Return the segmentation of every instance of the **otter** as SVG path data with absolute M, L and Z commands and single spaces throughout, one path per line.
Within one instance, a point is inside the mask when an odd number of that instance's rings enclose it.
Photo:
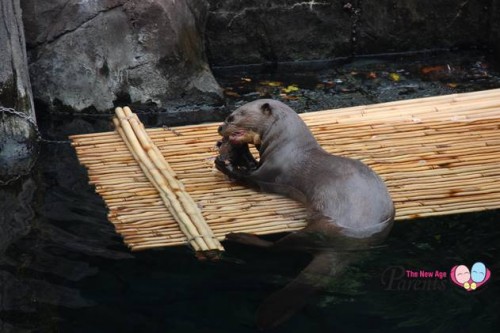
M 387 236 L 393 224 L 395 211 L 392 199 L 382 179 L 371 169 L 360 161 L 327 153 L 318 143 L 307 126 L 294 110 L 281 102 L 269 99 L 261 99 L 246 104 L 238 108 L 228 116 L 218 130 L 223 139 L 219 142 L 220 154 L 215 160 L 216 168 L 231 178 L 266 192 L 278 193 L 303 202 L 307 209 L 307 226 L 301 230 L 286 235 L 275 242 L 269 241 L 248 233 L 230 233 L 225 239 L 245 244 L 279 250 L 307 251 L 313 255 L 312 261 L 291 283 L 265 300 L 257 312 L 257 323 L 260 328 L 274 327 L 286 320 L 306 304 L 310 296 L 325 288 L 331 278 L 339 275 L 352 263 L 363 249 L 368 249 L 382 242 Z M 249 144 L 255 145 L 260 157 L 257 162 L 249 151 Z

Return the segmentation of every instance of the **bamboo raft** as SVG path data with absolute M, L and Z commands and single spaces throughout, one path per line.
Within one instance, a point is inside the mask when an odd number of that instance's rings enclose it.
M 331 153 L 359 159 L 373 168 L 386 181 L 396 206 L 397 220 L 500 208 L 500 89 L 417 99 L 300 114 L 323 147 Z M 222 240 L 228 232 L 246 232 L 265 234 L 297 230 L 305 226 L 305 211 L 301 204 L 278 195 L 257 192 L 229 181 L 214 168 L 213 161 L 216 155 L 215 143 L 219 138 L 217 131 L 218 123 L 169 128 L 146 129 L 149 135 L 195 202 L 217 239 Z M 109 210 L 108 217 L 130 248 L 136 250 L 184 244 L 188 241 L 162 200 L 160 194 L 148 179 L 117 132 L 70 136 L 81 164 L 88 169 L 89 181 L 103 198 Z

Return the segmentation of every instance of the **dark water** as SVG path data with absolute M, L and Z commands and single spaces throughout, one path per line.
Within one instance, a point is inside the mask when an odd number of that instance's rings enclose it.
M 0 237 L 0 332 L 256 332 L 254 311 L 265 298 L 294 278 L 309 260 L 308 256 L 273 253 L 225 243 L 228 260 L 216 263 L 198 262 L 187 247 L 159 249 L 131 254 L 106 218 L 106 209 L 102 200 L 87 183 L 86 171 L 79 165 L 73 150 L 68 144 L 44 142 L 36 170 L 30 176 L 10 187 L 0 189 L 1 228 Z M 384 246 L 368 253 L 307 307 L 275 332 L 497 332 L 499 327 L 500 299 L 500 245 L 499 210 L 479 213 L 416 220 L 397 223 Z M 498 76 L 488 68 L 484 57 L 458 57 L 435 59 L 369 59 L 311 73 L 299 72 L 292 74 L 219 73 L 219 78 L 227 88 L 242 77 L 251 77 L 255 88 L 243 87 L 246 92 L 235 89 L 240 96 L 229 97 L 231 106 L 253 97 L 259 82 L 267 80 L 284 81 L 283 85 L 297 84 L 300 89 L 288 95 L 299 97 L 279 96 L 282 88 L 272 87 L 271 95 L 286 99 L 301 111 L 310 111 L 316 108 L 344 106 L 348 104 L 414 97 L 421 95 L 477 90 L 500 86 Z M 449 272 L 454 265 L 463 264 L 469 266 L 478 261 L 485 263 L 492 273 L 490 281 L 473 292 L 468 292 L 451 283 L 448 276 L 442 280 L 399 277 L 400 270 Z M 68 123 L 53 121 L 44 123 L 46 138 L 53 129 L 64 133 L 87 125 L 87 132 L 109 126 L 107 119 L 92 120 L 73 119 Z M 421 68 L 427 66 L 459 66 L 464 69 L 460 73 L 449 71 L 431 78 L 422 76 Z M 404 74 L 407 87 L 389 78 L 390 73 Z M 334 86 L 325 83 L 339 79 Z

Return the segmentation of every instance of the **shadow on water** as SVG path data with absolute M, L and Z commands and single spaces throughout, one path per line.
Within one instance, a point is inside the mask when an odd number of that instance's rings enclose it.
M 198 263 L 187 246 L 130 253 L 106 218 L 106 209 L 102 200 L 87 183 L 86 171 L 78 162 L 72 148 L 67 144 L 43 143 L 38 165 L 32 175 L 7 188 L 0 188 L 0 332 L 257 332 L 254 321 L 256 308 L 272 292 L 287 284 L 308 262 L 309 256 L 271 253 L 234 244 L 226 244 L 228 260 L 216 263 Z M 352 267 L 303 311 L 274 331 L 286 332 L 492 332 L 497 328 L 500 305 L 499 265 L 500 231 L 498 227 L 499 211 L 397 222 L 385 246 L 367 253 L 364 260 Z M 309 97 L 311 110 L 324 105 L 343 106 L 344 100 L 377 102 L 392 85 L 396 96 L 408 97 L 398 93 L 400 87 L 383 73 L 395 73 L 408 64 L 365 59 L 363 63 L 343 65 L 332 73 L 327 71 L 300 81 L 297 76 L 285 78 L 264 73 L 257 81 L 286 81 L 287 86 L 296 83 L 301 90 L 289 93 L 290 102 L 300 104 Z M 451 283 L 449 278 L 409 278 L 401 272 L 412 271 L 449 272 L 454 265 L 463 264 L 469 266 L 480 260 L 492 271 L 491 280 L 475 292 L 469 292 Z M 409 96 L 455 91 L 448 78 L 419 79 L 415 76 L 417 87 Z M 356 90 L 342 90 L 343 81 L 337 81 L 335 87 L 316 89 L 317 81 L 334 79 L 341 74 Z M 220 82 L 229 82 L 237 77 L 246 77 L 247 73 L 226 73 Z M 472 81 L 452 79 L 467 90 L 473 90 Z M 236 105 L 247 97 L 238 93 L 228 104 Z M 280 98 L 281 88 L 265 85 Z M 443 90 L 419 89 L 428 85 L 440 86 Z M 77 118 L 73 123 L 81 123 L 93 130 L 89 123 Z M 488 86 L 499 78 L 490 75 Z M 100 120 L 99 128 L 108 126 L 106 121 Z M 71 129 L 61 128 L 60 133 Z

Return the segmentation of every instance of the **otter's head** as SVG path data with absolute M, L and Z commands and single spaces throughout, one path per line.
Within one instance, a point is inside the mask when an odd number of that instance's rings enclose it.
M 273 104 L 278 102 L 271 100 L 259 100 L 245 104 L 230 114 L 218 129 L 219 134 L 224 137 L 229 139 L 232 144 L 241 144 L 248 143 L 256 145 L 260 145 L 263 136 L 266 131 L 274 122 L 275 118 L 273 113 L 277 112 L 273 109 Z

